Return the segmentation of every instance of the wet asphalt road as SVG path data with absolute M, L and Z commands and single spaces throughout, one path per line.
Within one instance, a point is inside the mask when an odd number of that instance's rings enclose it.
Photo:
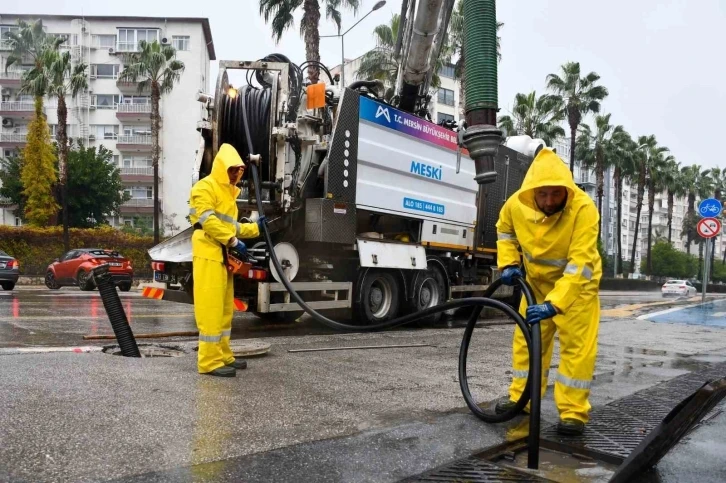
M 67 287 L 57 291 L 51 291 L 44 288 L 21 288 L 10 292 L 0 291 L 0 348 L 100 345 L 107 345 L 116 342 L 107 340 L 84 340 L 82 336 L 114 335 L 98 292 L 82 292 L 74 287 Z M 189 331 L 196 331 L 192 305 L 143 298 L 139 292 L 133 291 L 128 293 L 119 293 L 126 315 L 135 334 Z M 236 313 L 233 325 L 233 338 L 251 338 L 290 335 L 314 335 L 329 334 L 334 332 L 306 316 L 293 323 L 278 323 L 261 320 L 251 314 Z M 625 304 L 661 301 L 661 294 L 652 292 L 614 293 L 603 292 L 601 299 L 603 309 Z M 466 318 L 457 316 L 448 319 L 448 327 L 463 325 Z

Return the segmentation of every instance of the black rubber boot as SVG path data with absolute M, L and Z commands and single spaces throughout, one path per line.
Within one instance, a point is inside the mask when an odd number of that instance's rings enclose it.
M 227 364 L 226 367 L 232 367 L 239 370 L 242 370 L 247 368 L 247 361 L 242 359 L 236 359 L 231 363 Z
M 223 366 L 211 371 L 203 374 L 214 376 L 223 377 L 236 377 L 236 368 L 229 366 Z
M 574 436 L 582 434 L 584 430 L 585 424 L 581 421 L 574 419 L 567 418 L 560 421 L 557 427 L 557 432 L 562 435 L 570 435 Z

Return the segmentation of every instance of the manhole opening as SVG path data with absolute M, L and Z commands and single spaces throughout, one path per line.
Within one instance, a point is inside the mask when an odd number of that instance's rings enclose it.
M 179 357 L 185 355 L 186 353 L 181 347 L 175 346 L 152 344 L 138 344 L 140 354 L 142 358 L 160 358 Z M 122 356 L 122 352 L 120 346 L 116 345 L 104 347 L 103 352 L 107 354 L 118 356 Z

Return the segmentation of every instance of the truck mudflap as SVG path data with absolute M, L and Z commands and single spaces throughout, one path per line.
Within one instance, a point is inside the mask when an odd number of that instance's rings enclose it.
M 193 298 L 184 291 L 182 290 L 173 290 L 154 287 L 145 287 L 142 291 L 142 296 L 146 298 L 176 302 L 181 303 L 193 304 Z M 244 300 L 235 298 L 234 301 L 235 312 L 247 312 L 249 307 L 248 302 Z

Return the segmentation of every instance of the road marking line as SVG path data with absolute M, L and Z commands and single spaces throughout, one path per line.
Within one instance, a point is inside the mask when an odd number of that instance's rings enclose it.
M 726 299 L 718 299 L 700 303 L 694 304 L 678 307 L 676 307 L 662 311 L 645 314 L 637 317 L 637 320 L 646 320 L 650 318 L 671 313 L 690 308 L 698 307 L 703 306 L 707 304 L 714 303 L 718 303 L 726 301 Z

